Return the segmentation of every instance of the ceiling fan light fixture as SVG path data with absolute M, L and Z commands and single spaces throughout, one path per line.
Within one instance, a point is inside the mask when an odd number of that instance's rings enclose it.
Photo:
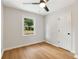
M 43 2 L 42 2 L 38 5 L 42 8 L 46 7 L 45 6 L 45 3 Z

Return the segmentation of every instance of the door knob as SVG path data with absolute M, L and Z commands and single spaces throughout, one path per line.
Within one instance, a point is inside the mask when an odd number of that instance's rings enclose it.
M 70 35 L 70 33 L 67 34 Z

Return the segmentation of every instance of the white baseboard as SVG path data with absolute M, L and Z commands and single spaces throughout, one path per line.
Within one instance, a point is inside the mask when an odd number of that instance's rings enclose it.
M 40 41 L 27 44 L 25 44 L 14 47 L 7 48 L 3 50 L 1 58 L 3 55 L 4 51 L 5 51 L 17 48 L 30 45 L 38 43 L 45 42 L 49 44 L 53 45 L 57 47 L 58 47 L 60 46 L 50 43 L 52 42 L 47 41 L 43 40 L 45 41 Z M 74 58 L 78 58 L 78 55 L 73 52 L 72 51 L 70 52 L 74 53 Z
M 75 53 L 74 58 L 78 59 L 78 55 L 76 54 Z
M 69 51 L 72 52 L 74 54 L 74 58 L 78 58 L 78 55 L 73 51 Z M 57 47 L 58 47 L 60 46 L 50 43 L 52 42 L 46 41 L 45 42 L 52 45 L 53 45 Z M 62 47 L 61 46 L 61 48 L 62 48 Z
M 4 51 L 5 51 L 17 48 L 30 45 L 43 42 L 45 41 L 38 41 L 36 42 L 31 43 L 20 45 L 15 47 L 5 48 Z
M 1 53 L 1 59 L 4 53 L 4 49 Z
M 52 45 L 53 45 L 57 47 L 58 47 L 60 46 L 50 43 L 52 42 L 46 41 L 45 42 Z
M 70 51 L 74 54 L 74 58 L 78 58 L 78 55 L 74 52 L 76 51 Z

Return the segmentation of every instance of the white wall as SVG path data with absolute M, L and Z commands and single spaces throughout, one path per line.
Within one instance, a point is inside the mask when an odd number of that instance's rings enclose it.
M 3 47 L 4 43 L 3 45 L 3 39 L 6 38 L 2 36 L 6 36 L 2 34 L 4 34 L 3 27 L 4 29 L 4 8 L 2 3 L 1 5 L 1 25 L 2 23 L 1 28 L 1 54 L 3 54 L 4 45 Z
M 5 7 L 4 5 L 4 10 L 5 14 L 3 15 L 5 15 L 4 20 L 4 33 L 5 31 L 4 35 L 5 39 L 4 40 L 4 49 L 8 49 L 18 47 L 19 46 L 31 44 L 44 41 L 45 37 L 44 39 L 45 35 L 44 37 L 44 26 L 45 28 L 44 23 L 44 17 L 40 15 L 28 12 L 23 11 L 16 9 L 8 7 Z M 36 34 L 32 36 L 23 36 L 22 31 L 22 16 L 24 16 L 32 18 L 35 20 L 35 24 L 37 24 L 35 26 Z
M 65 42 L 67 41 L 62 39 L 64 39 L 64 36 L 63 35 L 68 33 L 69 31 L 71 34 L 71 40 L 72 38 L 71 43 L 72 45 L 71 46 L 72 50 L 77 54 L 78 50 L 77 52 L 77 39 L 78 41 L 77 35 L 78 37 L 77 31 L 78 33 L 77 28 L 77 23 L 78 25 L 77 20 L 78 22 L 77 17 L 77 5 L 76 5 L 77 3 L 74 4 L 68 7 L 55 12 L 50 14 L 46 16 L 45 17 L 40 15 L 28 12 L 22 11 L 17 9 L 6 7 L 4 7 L 4 13 L 3 28 L 4 30 L 3 31 L 4 37 L 3 35 L 4 39 L 3 37 L 4 41 L 3 42 L 3 47 L 4 49 L 11 48 L 23 45 L 33 44 L 32 43 L 44 41 L 44 39 L 50 43 L 52 43 L 54 45 L 60 46 L 65 48 L 65 45 L 68 46 L 67 48 L 70 49 L 69 46 L 67 45 L 70 45 Z M 36 28 L 36 35 L 34 36 L 30 36 L 24 37 L 22 34 L 22 16 L 27 16 L 33 18 L 35 18 L 36 23 L 35 28 L 36 26 L 35 30 Z M 68 19 L 70 23 L 69 23 L 65 23 L 67 22 L 66 19 Z M 61 20 L 59 21 L 58 19 L 60 18 Z M 67 24 L 68 24 L 70 25 L 68 26 Z M 62 32 L 59 31 L 62 30 Z M 66 31 L 64 30 L 67 29 Z
M 78 55 L 78 2 L 76 1 L 71 7 L 71 13 L 72 11 L 71 15 L 72 21 L 71 20 L 72 28 L 71 26 L 72 30 L 72 32 L 73 36 L 72 34 L 73 43 L 73 47 L 74 51 L 72 51 Z
M 78 23 L 76 22 L 78 22 L 77 15 L 77 5 L 72 4 L 74 5 L 72 7 L 72 5 L 62 9 L 58 11 L 56 11 L 46 16 L 46 24 L 45 22 L 46 26 L 46 36 L 47 42 L 48 42 L 54 45 L 62 47 L 71 51 L 75 53 L 76 55 L 78 51 L 77 50 L 77 44 L 78 46 L 77 42 L 78 38 L 77 39 L 78 34 L 77 36 L 78 30 L 77 32 L 78 26 L 77 28 Z M 70 36 L 69 37 L 71 38 L 67 39 L 68 37 L 67 33 L 70 33 Z M 70 44 L 70 48 L 69 46 Z
M 54 13 L 52 13 L 46 16 L 46 33 L 47 31 L 46 35 L 46 39 L 54 44 L 59 45 L 61 44 L 62 46 L 64 42 L 63 38 L 64 40 L 64 34 L 67 34 L 68 33 L 70 28 L 69 27 L 67 24 L 71 17 L 71 13 L 69 9 L 62 9 Z M 68 21 L 67 22 L 67 20 L 68 20 Z M 68 30 L 65 30 L 66 29 Z M 61 32 L 58 32 L 59 31 Z

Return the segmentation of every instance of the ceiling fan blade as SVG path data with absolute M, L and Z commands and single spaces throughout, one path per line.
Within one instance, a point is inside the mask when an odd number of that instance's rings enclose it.
M 50 0 L 40 0 L 40 4 L 41 2 L 45 2 L 45 3 L 49 1 Z
M 40 0 L 40 4 L 42 2 L 44 2 L 44 0 Z
M 45 0 L 43 1 L 48 2 L 50 0 Z
M 22 3 L 25 4 L 41 4 L 39 3 Z
M 45 6 L 44 8 L 48 13 L 49 10 L 47 6 Z

